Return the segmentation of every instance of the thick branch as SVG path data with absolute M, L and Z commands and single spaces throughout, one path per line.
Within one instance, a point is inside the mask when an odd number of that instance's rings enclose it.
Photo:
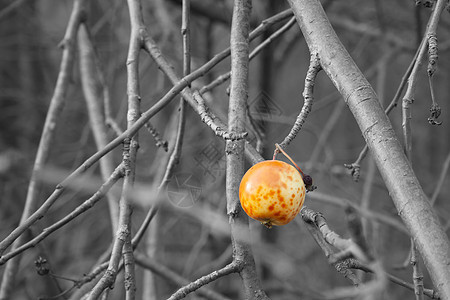
M 344 98 L 355 118 L 371 151 L 399 214 L 405 223 L 411 235 L 414 239 L 440 295 L 445 299 L 450 299 L 450 269 L 447 264 L 450 260 L 450 242 L 421 187 L 407 159 L 391 125 L 378 100 L 374 91 L 339 40 L 329 22 L 321 6 L 319 1 L 299 0 L 288 0 L 292 8 L 309 47 L 311 52 L 317 51 L 324 70 Z
M 244 174 L 244 152 L 245 142 L 242 140 L 233 141 L 229 140 L 226 143 L 226 183 L 227 211 L 231 228 L 233 251 L 233 260 L 245 264 L 240 273 L 244 286 L 245 298 L 250 300 L 257 299 L 268 299 L 262 288 L 256 272 L 255 262 L 250 245 L 238 238 L 244 234 L 248 234 L 249 229 L 248 224 L 248 218 L 243 211 L 239 203 L 239 187 L 240 181 Z M 234 4 L 230 43 L 231 53 L 231 84 L 228 114 L 228 132 L 242 133 L 245 128 L 246 106 L 248 95 L 249 51 L 249 23 L 251 8 L 251 0 L 236 0 Z

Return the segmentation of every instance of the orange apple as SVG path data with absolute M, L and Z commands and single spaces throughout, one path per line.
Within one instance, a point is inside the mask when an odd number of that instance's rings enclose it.
M 241 205 L 247 215 L 254 219 L 259 221 L 269 228 L 273 225 L 279 226 L 287 224 L 294 219 L 299 212 L 304 202 L 305 196 L 305 185 L 299 170 L 287 163 L 277 160 L 269 160 L 257 163 L 246 172 L 241 181 L 239 191 L 239 197 Z

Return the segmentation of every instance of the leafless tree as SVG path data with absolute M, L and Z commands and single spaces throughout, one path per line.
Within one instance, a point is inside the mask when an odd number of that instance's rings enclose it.
M 429 86 L 431 103 L 427 127 L 443 128 L 438 92 L 440 81 L 434 85 L 438 59 L 438 46 L 446 51 L 448 41 L 438 44 L 441 16 L 449 2 L 444 0 L 404 2 L 415 10 L 418 42 L 413 45 L 402 40 L 386 19 L 386 10 L 397 5 L 382 0 L 372 3 L 378 26 L 356 24 L 349 18 L 336 18 L 348 4 L 338 4 L 331 1 L 289 0 L 285 3 L 254 3 L 250 0 L 220 1 L 148 1 L 134 0 L 91 3 L 85 0 L 74 0 L 66 30 L 60 46 L 62 54 L 55 84 L 31 172 L 20 220 L 14 220 L 2 234 L 0 244 L 0 264 L 3 275 L 0 287 L 0 300 L 28 296 L 37 299 L 36 292 L 45 292 L 45 299 L 162 299 L 183 299 L 193 293 L 207 299 L 289 299 L 293 297 L 309 299 L 372 299 L 393 298 L 388 293 L 388 281 L 414 293 L 416 299 L 450 299 L 450 242 L 440 219 L 446 216 L 436 204 L 445 182 L 450 160 L 450 154 L 431 180 L 438 182 L 429 198 L 413 165 L 412 109 L 421 88 Z M 319 188 L 316 192 L 311 182 L 306 205 L 297 220 L 285 228 L 267 229 L 248 218 L 239 203 L 239 185 L 246 168 L 283 149 L 292 153 L 297 141 L 306 141 L 305 128 L 318 134 L 310 159 L 303 163 Z M 280 80 L 275 74 L 284 67 L 288 56 L 309 66 L 298 70 L 290 67 L 293 76 L 304 77 L 303 97 L 291 98 L 285 102 L 296 111 L 296 117 L 279 116 L 278 122 L 287 124 L 284 129 L 270 134 L 267 119 L 277 119 L 275 110 L 283 105 L 270 99 L 252 98 L 256 78 L 273 93 Z M 331 136 L 347 105 L 364 139 L 359 157 L 346 168 L 321 161 Z M 294 268 L 314 269 L 304 257 L 298 268 L 296 255 L 305 251 L 315 252 L 351 284 L 334 284 L 329 287 L 294 285 L 278 275 L 283 274 L 297 283 Z M 391 227 L 407 238 L 406 263 L 411 265 L 407 281 L 395 275 L 395 268 L 386 263 L 387 254 L 378 249 L 391 242 L 389 234 L 377 236 L 379 226 Z M 358 46 L 351 56 L 334 28 L 373 39 L 384 51 L 363 74 L 352 57 L 364 56 Z M 88 123 L 86 149 L 64 153 L 60 141 L 73 130 L 83 132 L 76 115 L 65 119 L 64 107 L 83 98 L 83 122 Z M 160 247 L 172 234 L 170 220 L 181 221 L 192 243 L 189 255 L 178 258 L 173 253 L 165 257 Z M 391 102 L 383 108 L 390 65 L 397 55 L 416 51 L 415 56 L 405 70 Z M 329 107 L 330 101 L 314 99 L 325 95 L 317 90 L 329 85 L 326 78 L 336 87 L 329 97 L 340 99 L 318 130 L 307 124 L 320 110 L 314 111 L 315 103 Z M 46 288 L 17 290 L 26 276 L 20 261 L 34 262 L 36 273 L 50 280 Z M 383 183 L 399 218 L 370 205 L 372 190 Z M 60 273 L 56 256 L 65 249 L 56 243 L 64 231 L 71 250 L 64 257 L 74 269 L 81 258 L 84 271 Z M 0 21 L 28 8 L 26 1 L 15 1 L 0 10 Z M 87 248 L 96 253 L 77 254 L 77 231 L 90 236 Z M 289 249 L 289 234 L 300 236 L 303 229 L 311 237 L 299 248 Z M 356 182 L 363 177 L 362 191 L 350 186 L 349 199 L 332 190 L 353 185 L 348 172 Z M 400 104 L 401 135 L 387 116 Z M 3 158 L 11 159 L 11 152 L 1 149 L 0 172 L 10 175 Z M 111 36 L 111 54 L 101 53 L 104 36 Z M 202 172 L 214 179 L 208 183 L 195 183 L 195 175 Z M 325 205 L 339 206 L 342 219 L 332 210 L 314 204 L 314 199 Z M 195 156 L 198 168 L 184 161 L 188 155 Z M 429 19 L 423 33 L 420 24 L 425 14 Z M 97 214 L 102 216 L 102 228 L 95 228 Z M 123 36 L 127 36 L 125 58 L 122 50 Z M 367 79 L 376 74 L 376 89 Z M 29 92 L 36 88 L 29 82 L 24 85 Z M 78 220 L 93 219 L 91 227 Z M 347 233 L 337 234 L 342 229 L 337 223 L 349 229 Z M 428 63 L 426 71 L 420 68 L 426 59 Z M 368 152 L 367 170 L 362 168 Z M 120 77 L 119 69 L 126 70 L 126 76 Z M 46 242 L 55 235 L 51 248 Z M 294 47 L 300 41 L 304 42 L 303 48 Z M 376 181 L 377 169 L 383 181 Z M 428 77 L 422 86 L 422 73 Z M 399 254 L 403 243 L 397 242 Z M 275 236 L 284 234 L 284 241 Z

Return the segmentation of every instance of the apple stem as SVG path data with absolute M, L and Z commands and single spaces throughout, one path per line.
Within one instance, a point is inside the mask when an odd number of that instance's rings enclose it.
M 279 152 L 277 148 L 276 148 L 273 155 L 273 160 L 276 160 L 277 158 L 277 156 Z
M 292 158 L 282 149 L 278 143 L 276 143 L 275 146 L 276 146 L 276 150 L 274 151 L 273 160 L 275 160 L 277 155 L 279 152 L 283 153 L 283 155 L 287 157 L 291 162 L 298 170 L 301 174 L 303 178 L 305 175 L 298 165 L 294 162 Z

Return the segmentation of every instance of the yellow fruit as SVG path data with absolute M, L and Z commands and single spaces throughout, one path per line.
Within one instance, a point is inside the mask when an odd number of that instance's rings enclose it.
M 259 221 L 269 228 L 273 225 L 284 225 L 292 221 L 299 212 L 304 202 L 305 196 L 305 185 L 301 175 L 295 167 L 282 161 L 274 160 L 268 160 L 256 164 L 249 169 L 243 177 L 240 184 L 239 195 L 241 205 L 247 215 L 254 219 Z

